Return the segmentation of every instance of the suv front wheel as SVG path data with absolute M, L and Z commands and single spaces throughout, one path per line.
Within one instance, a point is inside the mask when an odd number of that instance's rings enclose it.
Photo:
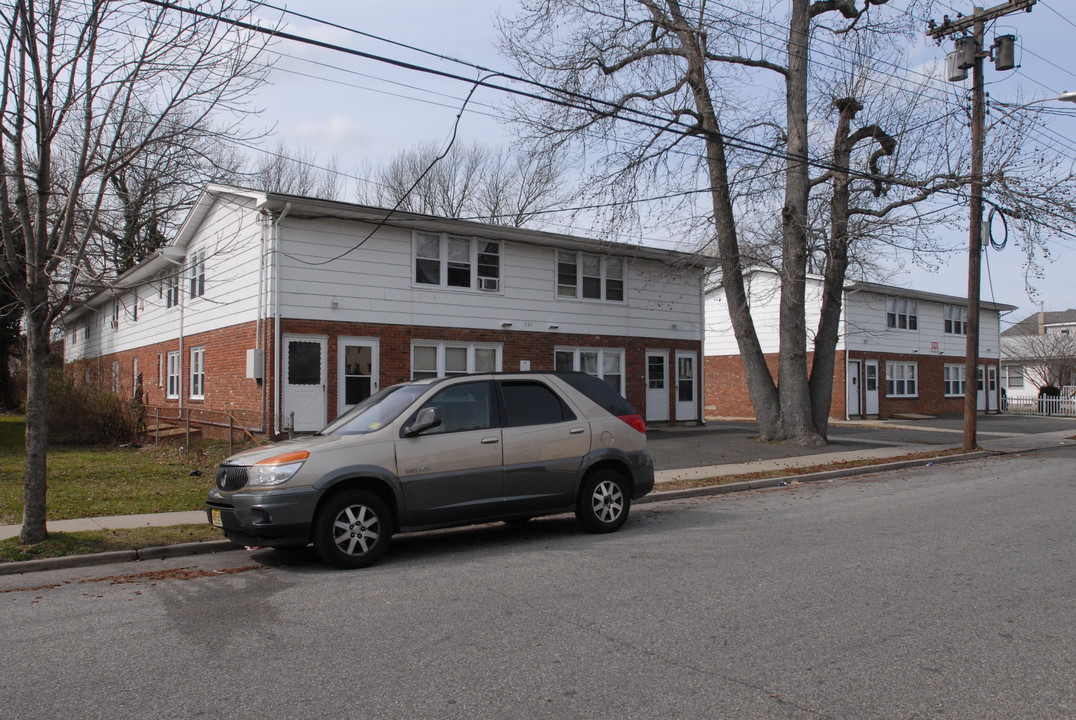
M 349 569 L 369 566 L 387 550 L 392 534 L 391 521 L 387 507 L 376 495 L 364 490 L 347 490 L 330 497 L 317 514 L 312 531 L 312 539 L 317 553 L 322 560 L 335 567 Z
M 620 474 L 611 469 L 601 469 L 592 473 L 584 481 L 576 505 L 575 513 L 579 522 L 586 530 L 596 533 L 605 533 L 612 532 L 620 528 L 626 520 L 630 509 L 630 493 L 628 484 Z

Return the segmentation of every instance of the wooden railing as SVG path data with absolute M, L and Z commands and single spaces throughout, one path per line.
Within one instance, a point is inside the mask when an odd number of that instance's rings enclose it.
M 252 433 L 265 431 L 255 422 L 242 423 L 236 418 L 237 413 L 205 409 L 198 407 L 152 406 L 143 406 L 143 426 L 139 431 L 146 433 L 147 439 L 151 437 L 157 446 L 162 438 L 162 427 L 168 425 L 182 429 L 186 447 L 190 448 L 190 439 L 192 428 L 213 427 L 228 430 L 228 451 L 230 455 L 234 450 L 234 440 L 236 431 L 240 432 L 255 444 L 262 442 Z M 256 415 L 253 411 L 247 411 L 250 416 Z

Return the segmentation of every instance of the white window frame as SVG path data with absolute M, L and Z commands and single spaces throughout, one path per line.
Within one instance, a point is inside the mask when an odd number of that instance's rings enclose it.
M 945 397 L 963 397 L 965 394 L 966 383 L 965 374 L 965 365 L 961 364 L 945 364 L 943 370 L 943 384 Z
M 1021 365 L 1016 365 L 1004 364 L 1001 370 L 1003 385 L 1006 389 L 1011 389 L 1015 388 L 1022 389 L 1025 387 L 1025 368 Z
M 626 301 L 627 293 L 626 283 L 627 263 L 623 257 L 604 255 L 579 251 L 557 250 L 554 263 L 555 289 L 555 297 L 559 299 L 622 303 Z M 598 295 L 587 294 L 584 280 L 588 278 L 598 280 Z M 574 266 L 574 283 L 565 282 L 567 276 L 561 274 L 562 266 Z M 598 261 L 598 273 L 585 273 L 585 265 Z M 611 293 L 620 297 L 610 297 L 610 289 L 619 281 L 619 292 Z
M 619 369 L 619 381 L 617 385 L 609 384 L 623 396 L 625 396 L 625 383 L 626 353 L 623 348 L 607 348 L 556 346 L 554 350 L 554 369 L 558 371 L 570 369 L 557 363 L 565 356 L 571 354 L 572 364 L 571 371 L 586 372 L 605 381 L 608 368 L 607 359 L 616 359 Z M 583 361 L 585 355 L 593 355 L 595 359 L 595 372 L 588 372 Z
M 162 286 L 165 297 L 165 308 L 171 308 L 179 305 L 180 291 L 180 280 L 177 273 L 173 272 L 165 277 L 162 282 Z
M 901 330 L 918 330 L 917 300 L 903 297 L 887 297 L 886 310 L 886 329 Z
M 481 351 L 494 351 L 494 373 L 502 370 L 503 345 L 496 343 L 463 343 L 443 341 L 414 340 L 411 345 L 411 378 L 415 379 L 431 377 L 444 377 L 448 375 L 456 375 L 479 372 L 476 368 L 476 352 Z M 446 353 L 450 350 L 464 350 L 466 354 L 466 368 L 462 371 L 453 370 L 450 374 L 446 368 Z M 433 348 L 435 352 L 435 368 L 415 369 L 416 348 Z
M 956 305 L 943 305 L 944 327 L 944 333 L 963 336 L 967 336 L 967 307 Z
M 205 346 L 199 346 L 190 348 L 190 399 L 204 399 L 205 395 Z
M 165 380 L 166 398 L 171 399 L 179 399 L 181 390 L 181 355 L 179 350 L 168 351 L 166 357 L 166 371 Z
M 894 361 L 886 361 L 886 398 L 913 398 L 918 397 L 918 364 L 914 362 Z
M 191 299 L 201 297 L 205 294 L 205 266 L 206 254 L 204 249 L 196 250 L 192 255 L 189 270 L 189 295 Z
M 414 231 L 412 246 L 412 285 L 417 288 L 436 288 L 444 290 L 473 291 L 501 294 L 503 290 L 503 245 L 500 241 L 483 238 L 445 233 L 435 233 Z M 469 279 L 468 285 L 449 284 L 448 277 L 450 268 L 454 263 L 462 265 L 463 261 L 450 258 L 450 248 L 468 243 L 468 258 L 466 262 Z M 438 262 L 437 283 L 421 282 L 418 278 L 418 264 L 420 260 Z M 419 257 L 420 242 L 425 241 L 437 241 L 437 256 L 430 255 Z M 494 269 L 488 259 L 496 256 L 496 266 Z M 487 262 L 479 262 L 485 258 Z

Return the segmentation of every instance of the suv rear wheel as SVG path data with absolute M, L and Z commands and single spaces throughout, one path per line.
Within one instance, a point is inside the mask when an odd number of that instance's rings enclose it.
M 347 490 L 330 497 L 317 514 L 313 527 L 312 537 L 316 552 L 328 564 L 344 569 L 366 567 L 373 563 L 387 550 L 392 534 L 391 521 L 387 507 L 376 495 L 364 490 Z
M 581 525 L 590 532 L 601 533 L 613 532 L 621 527 L 627 519 L 630 507 L 630 494 L 627 483 L 621 475 L 614 470 L 600 469 L 589 475 L 582 485 L 576 506 L 575 514 Z

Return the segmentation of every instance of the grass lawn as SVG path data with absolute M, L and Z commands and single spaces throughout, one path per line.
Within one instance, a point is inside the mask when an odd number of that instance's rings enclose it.
M 227 442 L 199 440 L 189 453 L 175 446 L 131 448 L 75 446 L 53 446 L 48 452 L 47 520 L 55 520 L 89 517 L 194 510 L 202 509 L 207 490 L 211 487 L 216 466 L 228 453 Z M 22 520 L 24 461 L 24 422 L 22 416 L 0 416 L 0 525 L 20 524 Z M 196 470 L 201 476 L 191 476 Z
M 206 524 L 194 525 L 91 531 L 64 533 L 50 533 L 44 542 L 27 546 L 20 544 L 18 538 L 0 540 L 0 563 L 21 561 L 123 550 L 134 550 L 183 543 L 224 539 L 221 530 Z

